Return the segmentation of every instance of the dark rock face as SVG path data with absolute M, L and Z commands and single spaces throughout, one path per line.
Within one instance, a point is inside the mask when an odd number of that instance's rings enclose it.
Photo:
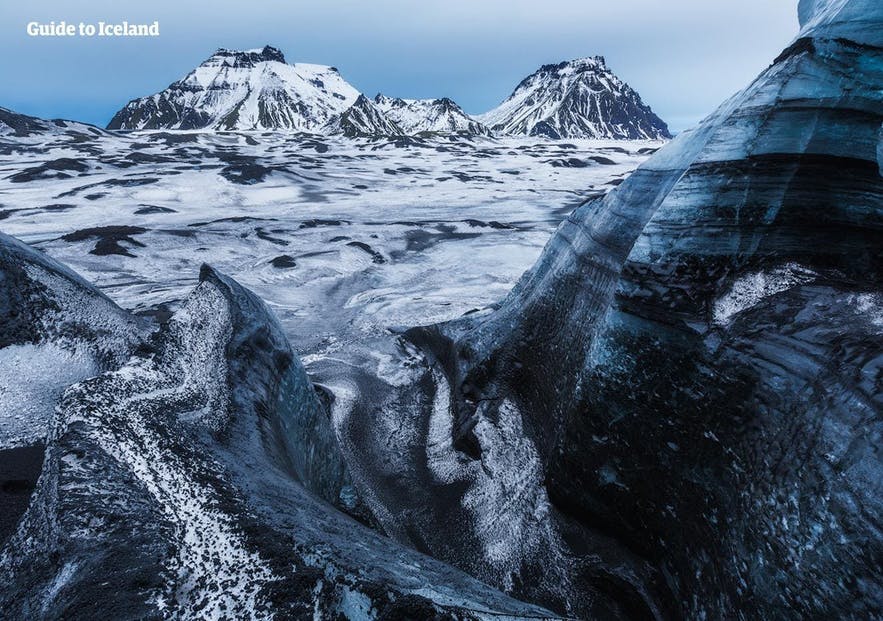
M 101 256 L 112 254 L 132 257 L 133 255 L 119 242 L 125 242 L 130 246 L 144 246 L 133 237 L 145 233 L 146 229 L 141 227 L 113 225 L 109 226 L 83 229 L 65 235 L 61 238 L 69 242 L 76 242 L 95 239 L 96 243 L 90 253 Z
M 574 591 L 564 596 L 573 605 L 579 592 L 609 594 L 627 617 L 629 610 L 686 618 L 876 618 L 883 614 L 883 539 L 879 527 L 883 473 L 878 446 L 883 428 L 883 183 L 880 162 L 883 109 L 883 9 L 877 2 L 802 2 L 804 27 L 799 40 L 752 84 L 694 130 L 678 137 L 611 193 L 578 209 L 560 228 L 537 263 L 495 313 L 409 333 L 410 340 L 429 352 L 437 370 L 432 390 L 451 418 L 449 441 L 465 461 L 480 460 L 486 468 L 504 440 L 486 431 L 515 417 L 534 447 L 555 528 L 571 534 L 565 545 L 576 558 L 602 557 L 602 571 L 563 566 Z M 532 581 L 540 554 L 523 553 L 514 594 L 555 605 L 555 593 Z M 429 551 L 460 565 L 476 563 L 476 549 L 465 538 L 455 552 L 430 540 Z M 482 559 L 491 583 L 504 583 L 512 565 Z M 427 528 L 412 520 L 409 527 L 425 537 Z M 601 537 L 620 549 L 613 553 L 599 545 Z
M 8 449 L 0 449 L 0 516 L 0 546 L 4 545 L 7 539 L 15 530 L 20 519 L 25 512 L 30 502 L 30 498 L 40 473 L 43 461 L 43 449 L 41 444 L 33 446 L 24 446 Z
M 286 63 L 285 57 L 281 50 L 268 45 L 258 51 L 240 51 L 224 49 L 219 49 L 215 55 L 228 58 L 232 61 L 231 66 L 236 67 L 252 67 L 259 62 L 273 61 L 282 63 Z
M 28 182 L 52 177 L 59 178 L 71 177 L 71 173 L 83 172 L 88 169 L 85 164 L 78 160 L 67 158 L 60 158 L 29 169 L 24 170 L 11 176 L 10 180 L 17 183 Z
M 281 269 L 288 269 L 293 268 L 297 266 L 296 260 L 289 255 L 281 255 L 276 257 L 271 260 L 271 264 L 275 267 Z
M 44 132 L 49 130 L 49 126 L 46 121 L 33 117 L 16 113 L 5 108 L 0 107 L 0 123 L 9 129 L 13 136 L 20 137 L 28 136 L 34 133 Z

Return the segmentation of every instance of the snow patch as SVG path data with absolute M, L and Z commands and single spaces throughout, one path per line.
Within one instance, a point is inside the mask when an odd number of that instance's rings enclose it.
M 871 324 L 879 328 L 883 328 L 883 295 L 872 293 L 864 293 L 850 296 L 850 301 L 858 312 L 866 317 Z
M 765 272 L 761 271 L 755 272 L 742 276 L 735 281 L 729 291 L 715 301 L 713 307 L 713 323 L 722 326 L 728 324 L 733 316 L 756 305 L 768 297 L 814 280 L 816 276 L 815 272 L 796 264 L 790 263 Z
M 428 466 L 439 483 L 470 482 L 462 503 L 472 516 L 475 532 L 482 544 L 485 559 L 502 578 L 503 590 L 510 591 L 514 585 L 513 578 L 519 573 L 523 560 L 549 556 L 561 557 L 563 546 L 551 515 L 551 506 L 543 483 L 543 470 L 536 448 L 523 428 L 521 413 L 511 401 L 505 400 L 499 405 L 496 423 L 478 412 L 479 421 L 474 430 L 482 448 L 481 461 L 470 460 L 452 447 L 452 431 L 453 419 L 450 409 L 449 385 L 439 372 L 433 371 L 437 389 L 430 418 L 426 449 Z M 561 562 L 550 566 L 561 567 Z
M 33 445 L 44 442 L 56 403 L 66 388 L 70 385 L 97 374 L 99 370 L 91 355 L 82 348 L 64 348 L 52 343 L 12 345 L 0 350 L 0 449 Z

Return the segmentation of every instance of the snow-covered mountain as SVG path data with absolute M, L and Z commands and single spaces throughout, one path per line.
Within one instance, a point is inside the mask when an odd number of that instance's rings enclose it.
M 475 135 L 487 135 L 491 133 L 487 127 L 464 112 L 461 107 L 449 98 L 431 99 L 408 99 L 394 98 L 378 93 L 374 100 L 374 104 L 410 135 L 424 132 L 435 133 L 459 133 Z
M 370 100 L 363 95 L 359 95 L 354 104 L 340 115 L 333 117 L 323 129 L 323 133 L 331 135 L 342 135 L 350 137 L 363 136 L 392 136 L 406 134 L 403 130 Z
M 671 137 L 666 124 L 642 101 L 638 93 L 614 74 L 607 66 L 603 57 L 597 56 L 543 66 L 523 80 L 500 106 L 475 118 L 499 134 L 545 136 L 552 138 L 661 139 Z
M 358 100 L 359 92 L 341 77 L 336 68 L 320 65 L 299 63 L 287 64 L 281 50 L 267 46 L 262 49 L 239 51 L 220 49 L 183 79 L 176 82 L 160 93 L 131 101 L 113 117 L 107 129 L 193 129 L 206 128 L 222 130 L 286 130 L 316 132 L 334 117 L 343 113 Z
M 266 45 L 263 49 L 240 51 L 221 49 L 180 80 L 157 94 L 132 100 L 113 117 L 107 129 L 137 130 L 150 129 L 279 130 L 352 136 L 440 134 L 490 135 L 494 134 L 544 136 L 552 138 L 593 138 L 654 139 L 670 137 L 666 125 L 642 101 L 637 93 L 608 70 L 601 56 L 545 66 L 524 80 L 501 106 L 477 118 L 469 115 L 451 99 L 401 99 L 379 94 L 371 101 L 343 79 L 335 67 L 303 63 L 287 64 L 281 50 Z

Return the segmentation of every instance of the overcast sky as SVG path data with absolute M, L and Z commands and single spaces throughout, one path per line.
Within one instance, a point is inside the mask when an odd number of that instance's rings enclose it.
M 469 113 L 485 112 L 506 97 L 520 80 L 542 64 L 591 55 L 604 55 L 613 71 L 632 85 L 676 132 L 692 125 L 764 69 L 797 33 L 796 0 L 317 0 L 195 0 L 135 2 L 115 0 L 33 0 L 0 4 L 0 106 L 39 116 L 71 118 L 103 125 L 130 99 L 156 92 L 187 73 L 219 47 L 242 49 L 271 44 L 282 49 L 289 61 L 335 65 L 349 82 L 369 96 L 382 92 L 399 97 L 451 97 Z M 28 21 L 160 22 L 161 37 L 146 39 L 52 39 L 27 37 L 25 30 Z

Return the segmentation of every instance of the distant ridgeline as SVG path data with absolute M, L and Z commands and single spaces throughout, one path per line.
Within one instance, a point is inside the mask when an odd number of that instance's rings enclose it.
M 157 94 L 132 100 L 114 116 L 107 128 L 115 130 L 163 129 L 180 130 L 269 130 L 357 136 L 436 134 L 545 136 L 551 138 L 670 139 L 667 125 L 642 101 L 638 93 L 611 72 L 601 56 L 544 66 L 524 80 L 499 107 L 478 117 L 471 117 L 449 98 L 413 100 L 394 98 L 381 94 L 370 100 L 342 78 L 335 67 L 303 63 L 287 64 L 281 51 L 268 45 L 261 49 L 239 51 L 220 49 L 185 77 Z

